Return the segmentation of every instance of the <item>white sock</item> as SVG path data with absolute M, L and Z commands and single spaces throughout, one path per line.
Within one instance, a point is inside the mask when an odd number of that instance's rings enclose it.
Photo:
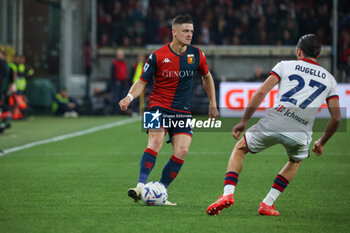
M 138 183 L 137 185 L 137 189 L 139 186 L 142 190 L 145 185 L 144 183 L 143 183 Z
M 229 194 L 233 194 L 235 190 L 235 186 L 234 185 L 230 185 L 228 184 L 224 186 L 224 195 L 223 193 L 224 196 Z
M 280 191 L 274 188 L 271 188 L 270 192 L 267 195 L 263 201 L 266 205 L 271 206 L 272 206 L 278 197 L 281 193 Z

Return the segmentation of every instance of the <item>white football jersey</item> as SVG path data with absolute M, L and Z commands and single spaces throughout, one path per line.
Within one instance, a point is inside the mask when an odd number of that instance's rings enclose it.
M 325 101 L 334 98 L 338 98 L 337 84 L 334 78 L 328 71 L 312 60 L 306 59 L 301 60 L 281 61 L 273 68 L 271 74 L 280 80 L 279 85 L 277 98 L 274 107 L 269 110 L 264 118 L 258 122 L 268 131 L 276 131 L 303 144 L 311 143 L 312 129 L 314 120 L 318 110 Z

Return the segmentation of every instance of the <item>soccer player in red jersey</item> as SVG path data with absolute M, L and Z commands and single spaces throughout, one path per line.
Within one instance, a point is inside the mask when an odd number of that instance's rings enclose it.
M 149 57 L 144 67 L 141 77 L 131 88 L 127 96 L 121 100 L 119 104 L 122 110 L 126 110 L 133 99 L 139 96 L 145 88 L 148 82 L 154 77 L 154 87 L 148 105 L 148 110 L 152 111 L 156 111 L 162 114 L 179 114 L 182 116 L 190 115 L 190 98 L 192 93 L 193 79 L 194 73 L 197 72 L 202 75 L 203 87 L 209 98 L 209 118 L 215 118 L 219 116 L 215 96 L 215 89 L 213 79 L 208 67 L 204 53 L 198 48 L 190 45 L 194 31 L 193 22 L 190 16 L 185 16 L 179 15 L 174 18 L 172 22 L 172 29 L 173 41 L 167 44 L 152 53 Z M 189 148 L 192 138 L 192 127 L 172 127 L 168 128 L 157 129 L 148 130 L 148 144 L 142 156 L 140 164 L 139 180 L 137 186 L 128 190 L 128 195 L 136 201 L 140 199 L 141 190 L 146 183 L 147 179 L 155 164 L 157 155 L 163 144 L 165 133 L 169 133 L 169 140 L 172 144 L 173 148 L 173 154 L 163 169 L 160 181 L 167 188 L 178 174 L 183 164 Z M 172 204 L 169 201 L 165 204 Z

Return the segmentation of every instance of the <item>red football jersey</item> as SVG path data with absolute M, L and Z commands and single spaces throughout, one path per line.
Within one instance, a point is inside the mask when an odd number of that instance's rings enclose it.
M 194 72 L 198 71 L 200 75 L 206 75 L 209 70 L 205 55 L 199 48 L 189 45 L 184 53 L 180 55 L 176 54 L 171 48 L 169 43 L 154 52 L 150 55 L 143 69 L 143 72 L 140 79 L 146 82 L 150 81 L 154 75 L 155 81 L 152 94 L 149 101 L 148 108 L 157 106 L 172 110 L 183 112 L 190 112 L 190 100 L 192 92 Z

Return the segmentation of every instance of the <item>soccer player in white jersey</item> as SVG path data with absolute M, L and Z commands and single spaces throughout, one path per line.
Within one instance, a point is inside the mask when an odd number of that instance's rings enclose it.
M 277 99 L 275 104 L 259 122 L 247 130 L 244 136 L 235 146 L 229 160 L 224 185 L 224 194 L 207 208 L 207 215 L 218 215 L 222 209 L 229 207 L 234 203 L 233 195 L 238 181 L 238 177 L 242 170 L 244 157 L 248 152 L 256 153 L 276 144 L 282 144 L 289 158 L 287 163 L 277 175 L 270 191 L 260 204 L 258 211 L 260 215 L 280 215 L 273 205 L 277 198 L 293 179 L 303 159 L 308 158 L 312 132 L 312 127 L 315 116 L 320 106 L 326 101 L 330 114 L 330 118 L 322 136 L 314 142 L 313 150 L 318 157 L 322 154 L 325 144 L 338 128 L 340 121 L 340 114 L 339 99 L 337 91 L 337 83 L 332 75 L 315 61 L 320 56 L 321 46 L 318 37 L 312 34 L 307 34 L 300 38 L 296 48 L 297 60 L 281 61 L 275 66 L 267 79 L 255 93 L 250 101 L 240 122 L 233 127 L 232 134 L 237 141 L 240 135 L 245 129 L 247 123 L 266 95 L 275 85 L 279 84 Z

